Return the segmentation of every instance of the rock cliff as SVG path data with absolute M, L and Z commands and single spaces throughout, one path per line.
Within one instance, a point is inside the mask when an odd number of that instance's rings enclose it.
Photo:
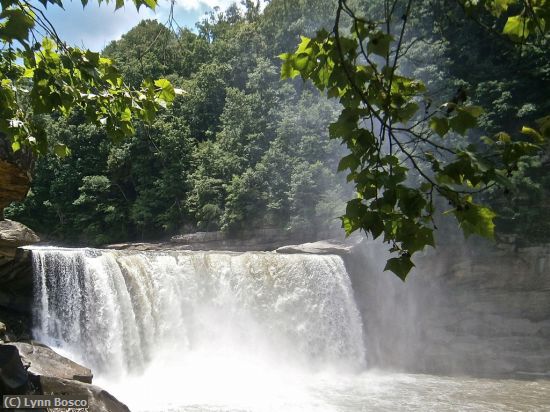
M 3 209 L 14 201 L 21 201 L 25 199 L 30 187 L 30 175 L 27 170 L 14 163 L 4 160 L 0 157 L 0 216 L 3 216 Z
M 469 244 L 462 247 L 440 248 L 415 259 L 416 267 L 404 284 L 390 272 L 382 272 L 387 254 L 383 246 L 370 242 L 346 259 L 365 324 L 368 361 L 371 366 L 429 373 L 487 375 L 550 376 L 550 245 L 515 250 L 511 247 L 499 248 L 492 244 Z
M 129 412 L 128 408 L 107 392 L 96 386 L 92 385 L 92 374 L 90 370 L 58 354 L 47 346 L 35 343 L 13 343 L 0 345 L 0 393 L 9 394 L 60 395 L 68 396 L 73 395 L 84 396 L 88 398 L 89 406 L 88 410 L 96 412 Z

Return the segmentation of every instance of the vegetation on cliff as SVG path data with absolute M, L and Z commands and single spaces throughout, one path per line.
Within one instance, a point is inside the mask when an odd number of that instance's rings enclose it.
M 364 229 L 375 235 L 384 233 L 400 259 L 392 269 L 404 277 L 410 264 L 410 254 L 432 242 L 434 206 L 452 209 L 464 228 L 477 234 L 492 234 L 493 214 L 487 204 L 497 213 L 497 233 L 513 233 L 527 241 L 548 240 L 546 209 L 549 185 L 545 172 L 546 157 L 537 138 L 548 130 L 535 122 L 549 112 L 547 96 L 550 68 L 547 49 L 546 15 L 531 15 L 513 2 L 478 3 L 487 9 L 471 11 L 474 4 L 444 0 L 432 2 L 300 1 L 271 0 L 262 12 L 258 3 L 250 1 L 222 12 L 214 11 L 193 30 L 181 29 L 174 31 L 154 21 L 144 21 L 102 52 L 115 64 L 130 91 L 150 86 L 159 94 L 163 88 L 147 79 L 162 78 L 186 92 L 153 119 L 148 116 L 133 117 L 127 138 L 112 146 L 105 137 L 109 130 L 100 122 L 90 121 L 86 105 L 39 118 L 51 147 L 68 148 L 72 155 L 64 158 L 49 153 L 38 161 L 31 193 L 23 203 L 11 205 L 6 214 L 50 236 L 65 240 L 99 243 L 121 240 L 159 237 L 182 231 L 221 229 L 236 234 L 249 227 L 266 227 L 311 232 L 341 225 L 337 217 L 345 214 L 345 230 Z M 499 160 L 484 159 L 477 146 L 483 136 L 503 131 L 509 132 L 489 141 L 489 155 L 500 154 Z M 354 193 L 337 169 L 347 169 L 361 197 L 345 205 Z M 282 53 L 284 77 L 311 78 L 315 83 L 279 80 Z M 365 75 L 349 77 L 345 70 L 362 68 Z M 347 111 L 325 97 L 340 97 Z M 505 36 L 486 25 L 494 21 Z M 513 25 L 518 18 L 529 31 Z M 331 72 L 319 70 L 323 64 L 331 65 Z M 335 15 L 342 17 L 335 32 Z M 346 151 L 333 136 L 347 143 Z M 322 26 L 328 30 L 316 36 Z

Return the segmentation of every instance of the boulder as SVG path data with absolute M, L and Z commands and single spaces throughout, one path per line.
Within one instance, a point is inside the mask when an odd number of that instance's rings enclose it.
M 30 229 L 26 226 L 18 222 L 7 219 L 0 220 L 0 253 L 4 253 L 5 250 L 12 249 L 22 246 L 33 244 L 39 242 L 40 238 Z
M 0 345 L 0 393 L 9 394 L 24 394 L 27 389 L 29 379 L 28 374 L 21 360 L 17 347 L 13 345 Z
M 71 360 L 60 355 L 47 346 L 35 343 L 25 343 L 17 342 L 12 344 L 18 349 L 24 364 L 25 363 L 29 365 L 28 372 L 35 376 L 45 376 L 62 379 L 75 380 L 86 383 L 91 383 L 93 376 L 91 370 Z
M 40 382 L 41 390 L 44 395 L 63 395 L 68 396 L 72 395 L 79 396 L 87 396 L 89 404 L 88 410 L 95 412 L 129 412 L 128 406 L 120 402 L 108 392 L 96 386 L 72 380 L 63 379 L 58 377 L 40 376 Z M 51 409 L 50 412 L 57 412 L 58 409 Z M 59 411 L 66 411 L 59 408 Z

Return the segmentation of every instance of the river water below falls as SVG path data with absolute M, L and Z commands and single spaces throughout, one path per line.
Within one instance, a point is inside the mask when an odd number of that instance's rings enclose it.
M 106 389 L 135 411 L 480 411 L 550 411 L 550 380 L 526 381 L 503 379 L 477 379 L 405 374 L 368 370 L 362 322 L 354 297 L 351 282 L 340 256 L 284 255 L 274 253 L 176 252 L 132 252 L 83 249 L 33 248 L 35 280 L 34 337 L 92 368 L 95 374 L 94 383 Z

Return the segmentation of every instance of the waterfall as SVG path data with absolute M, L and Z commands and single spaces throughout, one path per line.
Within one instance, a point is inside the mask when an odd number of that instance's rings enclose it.
M 328 255 L 286 255 L 266 252 L 242 253 L 218 252 L 136 252 L 89 249 L 66 249 L 33 247 L 34 278 L 34 337 L 91 368 L 95 374 L 94 382 L 125 402 L 133 412 L 295 412 L 418 411 L 435 410 L 445 412 L 461 410 L 490 411 L 547 410 L 550 381 L 519 381 L 511 379 L 484 379 L 406 374 L 365 369 L 362 323 L 354 298 L 350 280 L 340 257 Z
M 227 252 L 136 252 L 89 249 L 33 248 L 35 297 L 34 310 L 34 335 L 39 340 L 76 355 L 97 373 L 108 376 L 140 374 L 162 353 L 178 359 L 204 350 L 228 360 L 236 352 L 274 360 L 276 364 L 298 365 L 317 370 L 327 368 L 362 369 L 365 357 L 361 319 L 354 299 L 350 280 L 340 257 L 331 255 L 288 255 L 266 252 L 231 253 Z

